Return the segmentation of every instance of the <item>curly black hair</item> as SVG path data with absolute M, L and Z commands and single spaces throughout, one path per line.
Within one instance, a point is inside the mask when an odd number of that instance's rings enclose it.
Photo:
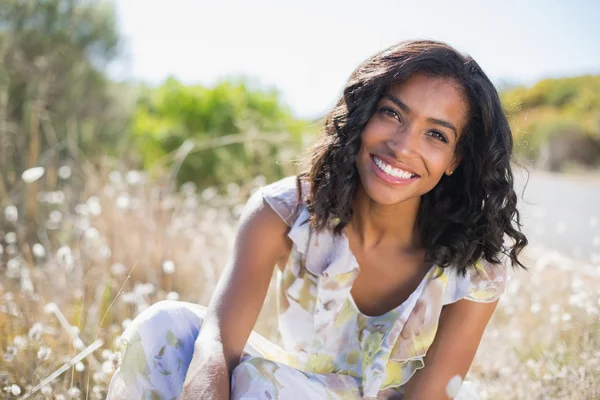
M 318 230 L 331 229 L 338 236 L 350 221 L 353 213 L 352 203 L 360 181 L 355 160 L 361 146 L 361 133 L 374 112 L 378 101 L 391 85 L 403 82 L 416 73 L 452 80 L 461 87 L 468 107 L 468 121 L 455 151 L 461 156 L 462 160 L 452 177 L 444 176 L 432 190 L 422 196 L 416 224 L 426 253 L 426 260 L 443 268 L 451 266 L 464 275 L 477 261 L 484 259 L 492 263 L 501 263 L 500 254 L 510 258 L 512 264 L 527 269 L 518 259 L 518 255 L 528 242 L 522 231 L 511 167 L 513 144 L 512 134 L 495 87 L 480 67 L 471 57 L 460 53 L 445 43 L 427 40 L 404 41 L 375 55 L 361 64 L 351 75 L 337 104 L 326 117 L 323 135 L 309 151 L 309 167 L 297 177 L 299 189 L 303 180 L 308 181 L 310 190 L 306 197 L 311 227 Z M 505 241 L 505 234 L 512 243 Z

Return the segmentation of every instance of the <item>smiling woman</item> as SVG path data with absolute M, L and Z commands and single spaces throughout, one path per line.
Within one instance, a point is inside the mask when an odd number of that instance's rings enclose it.
M 165 302 L 154 305 L 137 317 L 122 336 L 128 345 L 121 366 L 113 378 L 109 398 L 249 399 L 253 398 L 312 399 L 478 399 L 471 386 L 459 384 L 468 371 L 484 331 L 509 278 L 508 265 L 522 266 L 517 257 L 528 241 L 521 232 L 511 169 L 512 137 L 495 88 L 474 60 L 437 41 L 405 41 L 368 59 L 352 74 L 341 98 L 326 120 L 323 136 L 309 152 L 310 164 L 307 171 L 268 185 L 250 199 L 244 211 L 231 257 L 207 309 L 187 303 Z M 279 266 L 278 309 L 282 348 L 251 332 L 263 302 L 274 266 Z

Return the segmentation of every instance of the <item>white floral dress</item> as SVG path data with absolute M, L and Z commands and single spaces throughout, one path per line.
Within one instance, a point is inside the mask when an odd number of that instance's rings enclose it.
M 402 397 L 405 384 L 417 370 L 424 367 L 424 357 L 435 336 L 442 307 L 461 299 L 482 302 L 494 302 L 504 291 L 509 278 L 507 264 L 490 264 L 482 260 L 463 278 L 451 268 L 432 267 L 412 294 L 398 307 L 380 316 L 366 316 L 358 310 L 349 292 L 361 269 L 350 249 L 346 235 L 335 236 L 329 231 L 316 233 L 305 222 L 309 215 L 304 203 L 297 205 L 296 177 L 289 177 L 261 188 L 263 198 L 290 227 L 289 236 L 293 243 L 291 255 L 287 267 L 278 275 L 278 316 L 282 343 L 281 347 L 253 332 L 250 336 L 240 363 L 233 371 L 231 399 L 348 399 Z M 205 310 L 202 306 L 180 302 L 160 302 L 140 314 L 127 329 L 122 338 L 128 344 L 122 363 L 110 384 L 109 399 L 175 399 L 179 396 Z M 463 384 L 457 399 L 479 399 L 471 386 Z M 304 186 L 303 193 L 307 193 L 308 187 Z

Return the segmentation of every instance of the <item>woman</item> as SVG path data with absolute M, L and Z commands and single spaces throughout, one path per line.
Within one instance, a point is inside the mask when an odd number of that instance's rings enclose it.
M 122 365 L 112 381 L 109 397 L 208 399 L 246 398 L 351 399 L 366 398 L 447 399 L 446 386 L 454 375 L 466 376 L 485 328 L 506 285 L 508 264 L 524 267 L 516 257 L 528 242 L 521 231 L 510 162 L 513 144 L 511 133 L 495 88 L 474 60 L 444 44 L 432 41 L 405 41 L 364 61 L 352 74 L 337 105 L 328 116 L 323 137 L 312 150 L 309 170 L 266 186 L 248 201 L 242 216 L 233 253 L 207 309 L 187 303 L 161 302 L 140 314 L 123 335 L 128 344 Z M 275 264 L 279 269 L 279 319 L 283 349 L 251 332 L 262 305 Z M 463 386 L 457 398 L 476 398 L 474 393 Z

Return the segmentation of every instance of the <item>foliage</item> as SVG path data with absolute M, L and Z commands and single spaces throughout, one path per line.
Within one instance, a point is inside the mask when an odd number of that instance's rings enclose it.
M 501 93 L 501 98 L 506 111 L 517 143 L 516 150 L 519 155 L 529 158 L 534 158 L 538 157 L 543 146 L 555 136 L 564 135 L 587 135 L 600 139 L 600 75 L 587 75 L 575 77 L 543 80 L 528 88 L 523 86 L 510 89 Z
M 121 149 L 128 123 L 128 109 L 132 108 L 133 102 L 125 97 L 124 86 L 109 81 L 101 71 L 119 54 L 119 37 L 114 9 L 110 3 L 72 0 L 3 0 L 0 4 L 0 168 L 2 175 L 0 193 L 13 191 L 12 187 L 25 169 L 40 165 L 46 166 L 46 185 L 55 187 L 57 166 L 70 160 L 74 162 L 81 158 L 92 158 Z
M 222 81 L 211 88 L 199 85 L 185 86 L 172 77 L 160 86 L 154 89 L 146 88 L 142 93 L 135 112 L 133 130 L 136 145 L 141 153 L 144 167 L 151 168 L 175 161 L 173 155 L 187 140 L 194 145 L 181 164 L 177 176 L 180 183 L 192 181 L 201 186 L 243 181 L 261 174 L 271 181 L 293 171 L 289 163 L 281 163 L 276 161 L 288 161 L 289 157 L 297 154 L 301 148 L 303 137 L 310 130 L 307 122 L 294 119 L 287 107 L 282 106 L 277 92 L 256 87 L 244 79 Z

